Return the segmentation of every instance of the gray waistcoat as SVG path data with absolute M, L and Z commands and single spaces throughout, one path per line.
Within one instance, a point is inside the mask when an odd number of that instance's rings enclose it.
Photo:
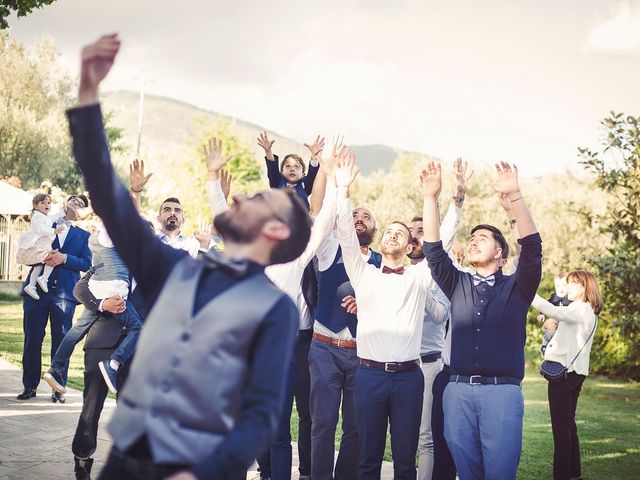
M 116 251 L 115 247 L 106 247 L 99 243 L 98 238 L 98 233 L 93 233 L 89 239 L 89 246 L 93 255 L 93 266 L 100 266 L 95 269 L 95 274 L 91 277 L 95 280 L 105 281 L 122 280 L 129 283 L 129 272 L 128 268 Z
M 284 295 L 262 273 L 248 278 L 218 295 L 193 316 L 195 293 L 204 267 L 203 263 L 187 257 L 175 266 L 150 313 L 140 336 L 129 376 L 108 429 L 117 447 L 125 451 L 143 434 L 147 435 L 153 459 L 157 463 L 196 464 L 212 453 L 233 427 L 247 379 L 249 349 L 258 327 L 266 314 Z

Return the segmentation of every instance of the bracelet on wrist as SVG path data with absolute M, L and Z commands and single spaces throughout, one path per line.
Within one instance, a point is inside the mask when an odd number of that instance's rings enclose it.
M 144 189 L 136 190 L 135 191 L 132 187 L 131 190 L 130 188 L 131 192 L 137 193 L 141 193 Z
M 464 195 L 462 196 L 453 196 L 452 199 L 456 202 L 460 202 L 460 203 L 464 201 L 465 200 L 465 196 Z
M 517 222 L 518 221 L 514 218 L 515 219 L 509 219 L 509 224 L 511 225 L 515 225 Z
M 524 197 L 520 196 L 514 199 L 511 200 L 510 199 L 511 203 L 513 203 L 522 199 Z

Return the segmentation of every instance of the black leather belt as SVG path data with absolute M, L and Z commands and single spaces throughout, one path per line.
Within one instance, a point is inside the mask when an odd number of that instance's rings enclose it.
M 418 368 L 420 364 L 419 360 L 414 360 L 403 362 L 380 362 L 359 358 L 359 364 L 363 366 L 370 367 L 382 370 L 393 373 L 401 372 L 411 370 Z
M 455 383 L 464 383 L 474 385 L 501 385 L 506 384 L 517 385 L 521 385 L 521 380 L 514 377 L 487 376 L 475 375 L 470 376 L 456 375 L 451 375 L 450 382 Z
M 433 363 L 440 359 L 441 357 L 441 353 L 437 352 L 439 353 L 433 353 L 422 355 L 421 354 L 421 359 L 422 363 Z

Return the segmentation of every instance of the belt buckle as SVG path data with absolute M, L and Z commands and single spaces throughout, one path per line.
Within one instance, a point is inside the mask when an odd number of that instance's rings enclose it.
M 469 377 L 469 383 L 472 385 L 480 385 L 483 383 L 480 381 L 474 382 L 474 378 L 476 378 L 481 379 L 481 375 L 473 375 Z
M 395 373 L 398 371 L 397 368 L 397 363 L 393 362 L 385 362 L 384 367 L 385 372 Z M 391 366 L 392 368 L 389 367 Z

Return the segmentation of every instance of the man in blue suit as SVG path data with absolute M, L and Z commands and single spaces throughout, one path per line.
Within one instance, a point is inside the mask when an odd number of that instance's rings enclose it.
M 41 350 L 47 322 L 51 321 L 51 358 L 54 355 L 64 336 L 71 327 L 77 301 L 73 295 L 73 290 L 80 277 L 80 272 L 91 268 L 92 254 L 88 244 L 89 232 L 72 225 L 72 221 L 77 219 L 77 210 L 88 206 L 88 199 L 83 195 L 78 196 L 70 196 L 65 205 L 65 217 L 58 224 L 64 223 L 67 227 L 62 233 L 56 236 L 52 246 L 52 251 L 45 259 L 45 264 L 55 267 L 48 281 L 48 292 L 39 291 L 40 299 L 36 301 L 27 295 L 23 295 L 23 328 L 24 332 L 23 367 L 23 382 L 24 390 L 17 398 L 22 401 L 36 396 L 36 390 L 41 378 Z M 64 403 L 65 399 L 62 394 L 56 392 L 51 395 L 51 401 Z M 68 364 L 64 367 L 63 378 L 66 384 Z M 25 282 L 25 286 L 29 281 L 30 271 Z

